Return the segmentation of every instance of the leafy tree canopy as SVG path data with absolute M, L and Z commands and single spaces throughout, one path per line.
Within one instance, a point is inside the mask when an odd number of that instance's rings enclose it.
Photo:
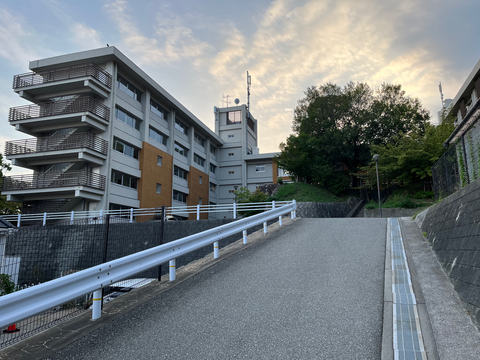
M 281 153 L 276 159 L 279 165 L 294 175 L 310 183 L 321 183 L 336 193 L 341 193 L 348 185 L 345 174 L 355 173 L 363 166 L 367 165 L 371 159 L 370 146 L 398 142 L 397 137 L 403 134 L 415 133 L 424 134 L 429 115 L 428 111 L 424 109 L 418 99 L 407 96 L 400 85 L 383 84 L 377 89 L 372 89 L 365 83 L 350 83 L 343 87 L 328 83 L 319 87 L 311 86 L 305 93 L 305 98 L 299 100 L 294 113 L 293 126 L 294 134 L 289 137 L 286 142 L 280 144 Z M 343 164 L 348 169 L 343 173 Z M 335 181 L 330 180 L 335 176 Z
M 6 200 L 6 196 L 0 194 L 0 215 L 15 214 L 19 214 L 21 207 L 21 203 L 12 202 Z M 0 156 L 0 191 L 3 187 L 3 180 L 4 172 L 11 170 L 11 166 L 4 161 L 2 153 Z

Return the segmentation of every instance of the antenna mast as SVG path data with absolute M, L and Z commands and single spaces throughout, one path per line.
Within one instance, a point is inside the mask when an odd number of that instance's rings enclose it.
M 226 106 L 227 108 L 230 102 L 229 99 L 230 95 L 226 95 L 226 96 L 222 94 L 222 100 L 221 100 L 224 106 L 226 102 Z M 226 97 L 226 101 L 225 99 Z
M 248 116 L 250 116 L 250 93 L 251 79 L 251 75 L 250 77 L 248 70 L 247 73 L 247 106 Z
M 444 100 L 442 89 L 441 81 L 440 83 L 439 81 L 439 91 L 441 96 L 442 108 L 443 109 L 445 109 Z

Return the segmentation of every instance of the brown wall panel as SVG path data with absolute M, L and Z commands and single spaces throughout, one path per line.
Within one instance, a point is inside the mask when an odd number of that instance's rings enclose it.
M 163 206 L 172 206 L 172 185 L 173 163 L 173 156 L 157 148 L 146 142 L 143 142 L 143 149 L 140 150 L 139 155 L 140 168 L 142 175 L 138 183 L 138 193 L 140 204 L 140 208 L 151 208 Z M 161 194 L 156 194 L 156 183 L 161 184 Z M 157 156 L 162 156 L 162 166 L 157 165 Z
M 191 166 L 190 171 L 188 175 L 188 180 L 189 194 L 187 198 L 187 205 L 193 206 L 198 204 L 199 198 L 202 198 L 202 205 L 209 205 L 209 175 Z M 200 214 L 200 219 L 208 219 L 208 213 Z M 196 214 L 189 214 L 189 220 L 196 220 Z M 200 175 L 202 178 L 202 184 L 199 183 L 199 179 Z

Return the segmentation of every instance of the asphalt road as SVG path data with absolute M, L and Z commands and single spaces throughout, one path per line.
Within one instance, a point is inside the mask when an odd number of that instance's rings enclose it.
M 380 359 L 381 355 L 386 219 L 300 219 L 270 239 L 248 248 L 236 255 L 226 259 L 165 293 L 159 298 L 143 305 L 58 352 L 57 359 L 231 359 Z

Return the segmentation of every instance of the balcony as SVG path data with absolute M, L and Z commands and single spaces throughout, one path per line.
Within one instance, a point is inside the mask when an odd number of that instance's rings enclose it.
M 64 95 L 66 93 L 86 93 L 93 92 L 102 97 L 107 98 L 112 86 L 112 76 L 107 72 L 97 65 L 93 63 L 86 63 L 67 67 L 61 67 L 35 73 L 33 72 L 23 74 L 15 75 L 13 81 L 13 89 L 21 96 L 33 102 L 47 98 Z
M 51 172 L 40 174 L 35 174 L 11 176 L 4 177 L 2 195 L 7 195 L 7 200 L 18 201 L 30 201 L 35 200 L 79 197 L 94 201 L 99 201 L 104 193 L 106 179 L 104 175 L 98 174 L 83 170 L 78 171 Z
M 11 125 L 16 126 L 17 130 L 34 135 L 36 133 L 60 129 L 70 127 L 91 126 L 94 130 L 102 132 L 106 130 L 110 116 L 110 109 L 102 103 L 91 97 L 78 97 L 74 98 L 66 99 L 43 103 L 10 108 L 8 119 Z
M 38 166 L 55 163 L 64 162 L 90 162 L 97 166 L 102 166 L 107 157 L 108 151 L 108 141 L 90 133 L 75 133 L 70 135 L 55 135 L 48 137 L 10 141 L 6 142 L 5 149 L 5 154 L 7 159 L 12 160 L 13 165 L 29 168 L 34 170 L 38 170 Z

